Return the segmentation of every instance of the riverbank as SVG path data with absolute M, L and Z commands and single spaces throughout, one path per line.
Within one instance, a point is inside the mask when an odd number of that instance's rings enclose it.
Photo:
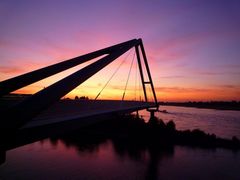
M 159 105 L 172 106 L 190 107 L 201 108 L 209 109 L 224 110 L 235 110 L 240 111 L 240 102 L 238 101 L 217 101 L 201 102 L 197 102 L 193 101 L 195 102 L 159 102 Z
M 165 123 L 162 120 L 155 117 L 150 119 L 148 123 L 145 123 L 144 120 L 136 116 L 130 115 L 126 115 L 113 119 L 115 120 L 110 120 L 82 130 L 82 131 L 73 132 L 65 136 L 59 137 L 68 143 L 84 135 L 84 141 L 88 142 L 89 138 L 95 137 L 97 142 L 99 138 L 100 139 L 111 139 L 113 142 L 116 141 L 126 142 L 127 144 L 136 145 L 136 147 L 141 146 L 147 147 L 152 146 L 161 147 L 178 145 L 194 147 L 207 148 L 222 148 L 234 150 L 240 150 L 240 140 L 236 137 L 232 137 L 232 139 L 226 139 L 218 137 L 214 134 L 209 134 L 199 129 L 189 130 L 177 130 L 174 122 L 172 121 Z M 90 135 L 93 134 L 94 136 Z

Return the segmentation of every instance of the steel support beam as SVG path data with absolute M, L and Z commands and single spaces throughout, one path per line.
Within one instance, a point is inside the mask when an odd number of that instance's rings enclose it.
M 109 47 L 90 53 L 61 62 L 56 64 L 27 73 L 7 80 L 0 82 L 0 97 L 21 88 L 48 77 L 60 72 L 78 65 L 98 57 L 104 55 L 108 54 L 117 49 L 128 44 L 136 41 L 136 39 L 135 39 Z
M 156 95 L 152 79 L 148 63 L 144 47 L 141 38 L 140 41 L 140 46 L 144 61 L 145 65 L 149 80 L 149 82 L 144 82 L 146 83 L 150 83 L 154 99 L 155 102 L 156 104 L 157 109 L 159 105 L 158 104 Z
M 145 85 L 144 76 L 142 67 L 140 55 L 138 45 L 136 45 L 135 48 L 136 53 L 137 57 L 138 64 L 141 80 L 143 89 L 145 101 L 148 102 L 148 101 Z

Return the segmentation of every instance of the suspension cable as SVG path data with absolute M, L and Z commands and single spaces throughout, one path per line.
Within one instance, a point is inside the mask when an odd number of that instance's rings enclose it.
M 128 74 L 127 80 L 125 85 L 124 92 L 122 98 L 122 102 L 124 99 L 126 90 L 128 83 L 131 72 L 131 71 L 135 57 L 135 51 L 134 53 L 131 64 Z
M 118 71 L 120 68 L 124 63 L 129 56 L 132 51 L 133 50 L 129 51 L 129 52 L 118 66 L 114 72 L 103 87 L 95 98 L 94 100 L 98 100 L 97 99 L 108 84 L 114 76 Z

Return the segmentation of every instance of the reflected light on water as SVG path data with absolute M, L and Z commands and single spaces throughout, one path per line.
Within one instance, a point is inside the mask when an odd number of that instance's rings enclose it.
M 172 120 L 174 121 L 178 130 L 197 129 L 197 128 L 211 134 L 213 133 L 220 137 L 227 138 L 232 138 L 232 136 L 236 136 L 240 139 L 240 111 L 219 110 L 209 109 L 204 109 L 184 107 L 168 106 L 160 106 L 160 110 L 165 110 L 169 113 L 158 112 L 154 114 L 165 122 Z M 145 119 L 146 123 L 149 119 L 150 113 L 145 110 L 139 111 L 139 114 Z
M 186 179 L 221 179 L 222 177 L 229 179 L 239 178 L 240 157 L 240 153 L 234 153 L 228 150 L 218 149 L 213 150 L 183 147 L 179 146 L 157 149 L 153 148 L 144 149 L 134 148 L 123 142 L 107 140 L 94 145 L 89 142 L 88 146 L 76 140 L 70 144 L 63 140 L 52 140 L 48 139 L 43 141 L 30 144 L 11 150 L 7 152 L 7 162 L 0 166 L 0 178 L 5 179 L 93 179 L 177 179 L 181 178 Z

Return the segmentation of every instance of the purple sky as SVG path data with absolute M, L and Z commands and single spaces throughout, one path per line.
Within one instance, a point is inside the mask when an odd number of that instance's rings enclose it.
M 157 91 L 159 100 L 204 100 L 208 99 L 217 100 L 240 100 L 240 1 L 236 0 L 194 0 L 156 1 L 152 0 L 146 1 L 135 0 L 106 1 L 54 0 L 43 0 L 39 1 L 35 0 L 2 0 L 0 4 L 0 20 L 1 24 L 0 31 L 0 81 L 11 77 L 85 53 L 99 49 L 134 38 L 142 38 L 145 46 Z

